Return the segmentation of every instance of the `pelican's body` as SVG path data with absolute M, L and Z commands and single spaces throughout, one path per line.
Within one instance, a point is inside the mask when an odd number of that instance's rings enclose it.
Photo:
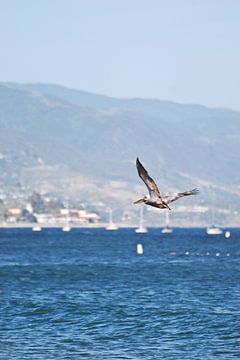
M 152 199 L 147 199 L 143 202 L 147 205 L 153 206 L 154 207 L 163 209 L 165 208 L 169 208 L 167 204 L 166 204 L 162 201 L 160 200 L 162 199 L 150 200 Z
M 180 193 L 175 193 L 162 197 L 158 188 L 158 187 L 152 178 L 151 178 L 146 170 L 141 163 L 137 157 L 136 164 L 139 176 L 143 181 L 147 187 L 150 194 L 141 199 L 133 203 L 136 204 L 144 202 L 147 206 L 148 205 L 161 209 L 167 208 L 170 210 L 169 204 L 174 201 L 184 196 L 192 195 L 196 195 L 199 191 L 196 189 Z

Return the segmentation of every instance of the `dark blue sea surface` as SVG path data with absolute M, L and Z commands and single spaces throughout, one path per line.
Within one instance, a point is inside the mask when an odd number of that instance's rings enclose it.
M 66 234 L 59 229 L 44 229 L 38 233 L 28 229 L 0 229 L 0 360 L 51 359 L 176 359 L 240 359 L 240 229 L 231 229 L 231 237 L 225 239 L 224 235 L 208 236 L 204 229 L 177 229 L 171 234 L 161 234 L 160 229 L 152 229 L 146 234 L 135 234 L 134 229 L 121 229 L 117 231 L 107 231 L 103 229 L 74 229 Z M 144 251 L 143 255 L 137 255 L 136 248 L 138 243 L 142 243 Z

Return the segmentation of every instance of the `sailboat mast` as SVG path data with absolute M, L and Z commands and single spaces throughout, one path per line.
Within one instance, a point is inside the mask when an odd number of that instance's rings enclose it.
M 143 213 L 144 209 L 143 206 L 140 206 L 140 212 L 139 223 L 139 227 L 136 229 L 135 230 L 136 233 L 147 233 L 147 229 L 143 226 Z
M 112 220 L 112 209 L 109 209 L 109 222 L 111 225 L 113 221 Z
M 140 215 L 139 226 L 140 228 L 143 227 L 143 206 L 141 206 L 140 209 Z
M 166 225 L 168 228 L 169 224 L 169 210 L 166 210 Z

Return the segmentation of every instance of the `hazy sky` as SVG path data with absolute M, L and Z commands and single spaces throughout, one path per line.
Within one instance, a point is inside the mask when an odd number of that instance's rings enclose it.
M 0 0 L 0 81 L 33 82 L 51 82 L 93 92 L 122 97 L 150 97 L 188 103 L 200 103 L 212 106 L 228 107 L 240 110 L 240 0 L 38 0 Z

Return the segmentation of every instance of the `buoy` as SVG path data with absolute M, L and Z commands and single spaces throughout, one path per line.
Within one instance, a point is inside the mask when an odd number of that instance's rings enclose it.
M 216 256 L 220 256 L 220 253 L 216 253 Z
M 228 238 L 232 235 L 231 234 L 230 231 L 226 231 L 225 233 L 225 237 Z
M 185 255 L 189 255 L 189 254 L 188 250 L 185 254 Z
M 137 253 L 140 255 L 144 254 L 143 253 L 143 248 L 142 244 L 137 244 Z

